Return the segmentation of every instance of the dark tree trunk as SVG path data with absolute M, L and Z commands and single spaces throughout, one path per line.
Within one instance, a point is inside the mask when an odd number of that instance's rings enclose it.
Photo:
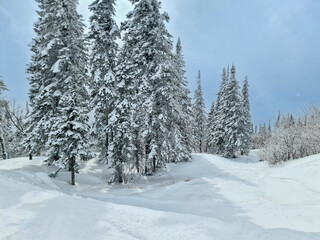
M 2 156 L 4 160 L 8 157 L 7 156 L 5 146 L 4 141 L 2 137 L 0 137 L 0 143 L 2 151 Z
M 75 156 L 71 157 L 70 161 L 70 165 L 68 166 L 70 166 L 71 174 L 71 185 L 75 185 L 75 157 L 73 157 Z
M 135 151 L 135 155 L 136 161 L 135 162 L 137 173 L 139 173 L 140 172 L 139 167 L 139 156 L 138 151 Z
M 145 148 L 145 152 L 147 160 L 148 158 L 148 157 L 151 151 L 150 146 L 151 140 L 149 136 L 146 141 Z M 149 174 L 148 171 L 151 170 L 147 168 L 147 166 L 145 166 L 145 173 Z
M 30 146 L 28 147 L 29 153 L 29 160 L 32 160 L 33 156 L 32 155 L 31 147 Z
M 156 159 L 157 158 L 153 157 L 153 162 L 152 169 L 153 167 L 152 172 L 155 173 L 156 171 Z
M 107 130 L 106 132 L 105 147 L 105 154 L 106 162 L 108 165 L 108 155 L 109 141 L 109 134 Z M 108 126 L 108 123 L 109 115 L 107 115 L 107 121 L 106 125 Z
M 109 159 L 108 154 L 109 140 L 109 136 L 107 132 L 106 135 L 105 146 L 106 150 L 105 148 L 105 154 L 106 162 L 108 165 L 108 157 Z
M 123 179 L 121 174 L 119 174 L 118 181 L 118 183 L 123 183 Z

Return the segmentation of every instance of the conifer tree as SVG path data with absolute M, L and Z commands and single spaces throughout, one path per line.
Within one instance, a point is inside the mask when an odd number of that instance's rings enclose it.
M 76 159 L 84 160 L 88 160 L 89 155 L 88 148 L 88 138 L 87 138 L 89 129 L 88 120 L 88 105 L 87 92 L 83 85 L 83 79 L 80 74 L 84 74 L 75 69 L 71 71 L 73 75 L 68 77 L 64 80 L 66 87 L 61 95 L 61 102 L 59 106 L 60 115 L 56 117 L 56 120 L 49 135 L 49 149 L 48 154 L 50 157 L 52 149 L 54 152 L 59 148 L 59 159 L 54 163 L 61 168 L 66 168 L 70 170 L 71 174 L 71 184 L 75 186 L 75 173 L 77 170 L 77 166 Z M 71 62 L 67 65 L 72 66 Z M 72 64 L 76 65 L 78 64 L 74 63 Z
M 226 109 L 226 114 L 223 120 L 223 124 L 221 124 L 225 127 L 224 140 L 224 149 L 223 156 L 227 158 L 234 158 L 236 152 L 239 148 L 240 142 L 239 138 L 240 132 L 240 127 L 239 129 L 242 112 L 241 111 L 241 97 L 239 91 L 239 87 L 238 82 L 236 79 L 236 70 L 234 65 L 233 65 L 230 72 L 230 79 L 226 87 L 225 92 L 225 99 L 224 106 Z
M 92 98 L 91 105 L 95 111 L 94 135 L 99 139 L 98 145 L 101 150 L 101 158 L 108 163 L 108 151 L 111 138 L 110 132 L 107 128 L 109 124 L 111 113 L 113 110 L 116 99 L 116 81 L 115 70 L 118 47 L 117 40 L 120 36 L 120 32 L 114 19 L 115 13 L 115 0 L 95 0 L 89 7 L 92 13 L 90 20 L 90 32 L 89 37 L 93 43 L 92 52 L 90 61 L 92 80 Z
M 190 92 L 188 88 L 188 84 L 185 75 L 185 62 L 183 57 L 181 41 L 179 36 L 176 46 L 176 51 L 175 55 L 176 59 L 176 68 L 178 73 L 176 83 L 175 105 L 174 112 L 175 120 L 173 123 L 175 124 L 174 129 L 176 131 L 170 131 L 173 135 L 175 139 L 172 140 L 172 144 L 174 147 L 173 152 L 175 156 L 172 157 L 175 162 L 186 161 L 191 160 L 192 144 L 192 107 L 191 100 L 189 96 Z
M 241 103 L 242 107 L 241 119 L 239 127 L 240 129 L 240 133 L 239 137 L 240 143 L 239 149 L 241 155 L 246 155 L 250 152 L 249 151 L 252 146 L 252 126 L 251 122 L 250 105 L 249 101 L 248 84 L 248 78 L 246 75 L 244 82 L 244 84 L 242 90 L 242 99 Z
M 212 102 L 210 110 L 208 114 L 207 125 L 207 131 L 206 135 L 207 139 L 206 141 L 207 145 L 206 148 L 206 152 L 211 153 L 215 152 L 214 151 L 212 143 L 213 143 L 213 134 L 215 130 L 214 118 L 215 114 L 215 107 L 214 102 Z
M 170 134 L 172 132 L 178 131 L 175 119 L 175 115 L 176 100 L 175 96 L 177 88 L 178 71 L 176 69 L 176 59 L 173 53 L 173 44 L 170 35 L 165 26 L 165 22 L 169 20 L 167 13 L 160 13 L 160 2 L 157 0 L 131 0 L 135 8 L 127 15 L 128 20 L 122 24 L 123 39 L 124 44 L 121 50 L 119 61 L 117 68 L 117 92 L 119 96 L 114 110 L 112 119 L 114 131 L 114 140 L 110 150 L 112 153 L 112 164 L 115 169 L 115 175 L 113 179 L 118 181 L 123 180 L 123 169 L 129 164 L 135 164 L 138 171 L 147 174 L 152 174 L 158 167 L 163 167 L 168 160 L 173 158 L 174 141 Z
M 81 15 L 77 13 L 78 0 L 68 0 L 44 1 L 38 0 L 40 11 L 38 10 L 39 20 L 35 25 L 35 29 L 37 36 L 34 40 L 32 61 L 27 70 L 31 75 L 30 80 L 31 88 L 29 94 L 32 110 L 30 118 L 30 126 L 26 142 L 29 146 L 32 152 L 39 150 L 40 145 L 43 149 L 43 143 L 46 143 L 47 153 L 48 158 L 47 162 L 49 165 L 54 163 L 62 167 L 69 168 L 73 174 L 76 157 L 86 158 L 88 154 L 86 144 L 86 136 L 88 128 L 88 101 L 87 52 L 87 45 L 84 36 L 84 26 Z M 72 184 L 74 184 L 74 178 L 72 178 Z
M 198 73 L 197 84 L 197 88 L 194 95 L 193 111 L 194 123 L 194 149 L 196 152 L 200 152 L 200 153 L 204 151 L 205 143 L 206 120 L 205 104 L 204 103 L 203 94 L 201 84 L 201 76 L 200 69 Z
M 125 168 L 130 163 L 134 163 L 134 151 L 136 150 L 134 146 L 134 129 L 135 125 L 133 117 L 134 115 L 134 105 L 137 101 L 136 94 L 137 90 L 131 70 L 136 66 L 134 64 L 128 56 L 128 49 L 125 43 L 121 51 L 118 68 L 116 68 L 117 76 L 116 74 L 117 84 L 116 93 L 118 97 L 115 102 L 115 106 L 111 114 L 110 120 L 108 124 L 108 130 L 110 135 L 112 135 L 112 140 L 109 145 L 109 156 L 111 160 L 111 165 L 114 170 L 114 175 L 109 180 L 109 182 L 117 182 L 121 183 L 126 181 Z M 139 169 L 139 162 L 137 167 L 137 163 L 136 165 L 137 169 Z
M 27 71 L 30 75 L 29 80 L 30 87 L 29 92 L 30 105 L 32 110 L 28 118 L 28 127 L 26 130 L 27 136 L 23 143 L 29 150 L 29 156 L 31 160 L 34 153 L 40 153 L 44 148 L 48 138 L 52 123 L 51 119 L 56 111 L 56 104 L 58 97 L 54 88 L 53 78 L 54 74 L 51 70 L 56 59 L 57 50 L 54 48 L 58 42 L 58 40 L 55 35 L 57 26 L 53 20 L 55 17 L 49 2 L 41 0 L 35 0 L 38 4 L 38 20 L 34 25 L 34 29 L 36 36 L 33 40 L 31 48 L 32 53 L 31 62 L 28 66 Z
M 88 94 L 87 90 L 89 86 L 89 82 L 87 74 L 87 46 L 84 35 L 84 25 L 82 21 L 82 16 L 77 13 L 77 8 L 78 0 L 68 0 L 66 1 L 60 0 L 51 3 L 48 11 L 52 11 L 52 18 L 50 22 L 55 28 L 54 37 L 56 41 L 52 50 L 54 54 L 50 55 L 51 67 L 48 72 L 52 77 L 51 91 L 54 91 L 53 95 L 55 102 L 55 110 L 50 119 L 51 123 L 49 138 L 47 144 L 48 149 L 47 153 L 48 159 L 48 164 L 65 162 L 69 163 L 70 159 L 65 159 L 67 154 L 62 143 L 65 137 L 61 135 L 61 128 L 70 121 L 74 121 L 74 125 L 81 125 L 85 130 L 88 108 Z M 65 112 L 68 105 L 66 102 L 74 101 L 74 108 L 78 108 L 79 114 L 78 119 L 74 116 L 66 119 Z M 85 140 L 87 136 L 84 135 L 85 131 L 81 131 L 78 137 Z M 70 141 L 73 136 L 70 131 Z M 69 167 L 67 163 L 63 165 Z M 70 100 L 72 97 L 77 99 Z M 69 92 L 72 90 L 72 94 Z
M 274 127 L 277 128 L 279 126 L 281 119 L 281 115 L 280 111 L 279 111 L 276 122 Z
M 225 98 L 226 88 L 228 84 L 229 79 L 228 78 L 229 72 L 228 74 L 225 68 L 223 68 L 222 78 L 217 96 L 216 104 L 215 109 L 215 113 L 213 117 L 213 130 L 210 130 L 210 132 L 211 136 L 209 141 L 209 145 L 213 147 L 216 154 L 222 154 L 224 151 L 224 143 L 225 145 L 224 138 L 225 128 L 223 120 L 224 120 L 226 115 Z

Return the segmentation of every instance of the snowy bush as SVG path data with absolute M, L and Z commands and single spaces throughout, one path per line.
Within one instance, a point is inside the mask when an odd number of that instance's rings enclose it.
M 275 128 L 271 136 L 267 141 L 265 147 L 262 148 L 261 154 L 262 159 L 269 162 L 271 164 L 276 164 L 293 159 L 297 159 L 315 154 L 320 153 L 320 113 L 319 109 L 314 107 L 315 108 L 310 109 L 307 114 L 305 114 L 304 118 L 300 118 L 296 121 L 291 114 L 291 116 L 282 116 L 280 120 L 276 124 Z

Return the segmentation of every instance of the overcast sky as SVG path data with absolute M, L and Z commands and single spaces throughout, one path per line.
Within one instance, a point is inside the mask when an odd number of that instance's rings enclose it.
M 224 66 L 234 63 L 237 69 L 237 78 L 241 85 L 246 74 L 249 78 L 251 109 L 254 124 L 259 124 L 275 118 L 278 111 L 299 114 L 310 105 L 320 105 L 320 0 L 163 0 L 163 10 L 168 12 L 171 18 L 168 28 L 175 41 L 179 35 L 181 38 L 187 67 L 186 68 L 191 91 L 195 89 L 197 70 L 201 69 L 205 102 L 208 109 L 215 98 L 219 86 L 221 73 Z M 19 104 L 24 104 L 28 98 L 28 82 L 25 70 L 31 55 L 28 45 L 34 36 L 33 24 L 37 19 L 36 10 L 37 6 L 34 0 L 0 0 L 0 73 L 9 89 L 6 93 L 7 100 L 16 99 Z M 127 0 L 117 0 L 117 22 L 125 20 L 125 15 L 132 7 Z M 80 0 L 79 10 L 87 20 L 90 13 L 87 7 L 93 0 Z

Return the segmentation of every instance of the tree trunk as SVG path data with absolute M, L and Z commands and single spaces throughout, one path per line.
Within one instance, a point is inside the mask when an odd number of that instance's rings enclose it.
M 152 172 L 155 173 L 156 171 L 156 159 L 157 158 L 153 157 L 153 161 Z
M 140 171 L 139 166 L 139 156 L 138 151 L 135 151 L 135 155 L 136 161 L 135 162 L 137 173 L 141 172 Z
M 107 131 L 106 133 L 105 146 L 106 150 L 105 148 L 105 154 L 106 162 L 108 165 L 108 152 L 109 140 L 109 136 Z
M 30 146 L 28 147 L 29 153 L 29 160 L 32 160 L 33 156 L 32 155 L 31 147 Z
M 4 141 L 2 137 L 0 137 L 0 143 L 2 151 L 2 156 L 4 160 L 8 157 L 7 156 L 5 146 Z
M 71 171 L 71 185 L 75 185 L 75 157 L 73 157 L 75 156 L 71 157 L 70 162 L 70 166 L 69 164 Z
M 105 154 L 106 162 L 108 165 L 108 155 L 109 141 L 109 134 L 107 129 L 106 133 L 105 146 L 106 150 L 105 148 Z M 106 126 L 110 125 L 108 123 L 109 115 L 109 113 L 107 116 L 107 121 Z

